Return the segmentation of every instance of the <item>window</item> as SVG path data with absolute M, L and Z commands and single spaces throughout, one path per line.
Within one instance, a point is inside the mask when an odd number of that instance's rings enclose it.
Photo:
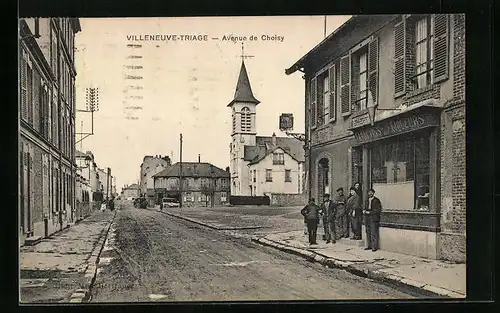
M 273 165 L 284 165 L 284 153 L 273 153 Z
M 434 23 L 433 19 L 433 15 L 429 15 L 417 20 L 415 26 L 415 66 L 414 85 L 414 89 L 420 89 L 432 84 L 433 82 L 434 59 L 433 42 L 434 31 L 433 27 Z
M 430 154 L 430 142 L 429 135 L 423 134 L 401 137 L 394 139 L 383 141 L 373 147 L 371 153 L 372 174 L 371 178 L 375 191 L 385 207 L 389 209 L 402 210 L 429 210 Z
M 253 170 L 252 174 L 253 172 L 253 182 L 256 182 L 256 170 Z
M 191 192 L 187 192 L 185 195 L 185 201 L 188 202 L 193 201 L 192 195 Z
M 317 86 L 318 90 L 317 91 L 317 125 L 323 125 L 329 122 L 329 109 L 330 111 L 329 105 L 330 101 L 329 92 L 329 81 L 328 70 L 318 76 L 319 82 Z
M 352 81 L 352 89 L 351 93 L 352 99 L 352 106 L 351 111 L 354 112 L 366 109 L 367 105 L 368 87 L 368 47 L 366 44 L 365 46 L 356 51 L 351 57 Z
M 285 169 L 285 182 L 289 182 L 293 181 L 291 179 L 291 170 L 287 169 L 286 171 Z
M 248 107 L 244 107 L 241 111 L 241 131 L 246 132 L 250 132 L 251 130 L 251 115 L 250 110 Z
M 266 182 L 272 182 L 272 169 L 266 169 Z
M 227 200 L 227 193 L 225 192 L 221 192 L 221 202 L 226 202 Z
M 28 61 L 27 68 L 27 95 L 26 99 L 27 113 L 28 123 L 33 126 L 33 70 L 31 65 Z

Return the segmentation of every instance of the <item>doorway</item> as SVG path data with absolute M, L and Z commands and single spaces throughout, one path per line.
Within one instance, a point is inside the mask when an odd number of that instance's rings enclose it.
M 319 161 L 318 166 L 318 197 L 316 200 L 317 202 L 321 202 L 323 198 L 323 194 L 330 193 L 330 186 L 331 178 L 329 172 L 330 174 L 330 168 L 329 161 L 327 158 L 323 158 Z

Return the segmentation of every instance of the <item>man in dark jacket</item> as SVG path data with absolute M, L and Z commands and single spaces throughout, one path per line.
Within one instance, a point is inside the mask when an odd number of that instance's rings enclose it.
M 316 240 L 318 223 L 319 221 L 320 208 L 315 204 L 315 199 L 311 198 L 308 205 L 305 206 L 301 211 L 301 213 L 305 218 L 307 222 L 308 233 L 309 237 L 309 242 L 312 246 L 317 244 Z
M 367 246 L 365 250 L 377 251 L 379 247 L 379 233 L 380 215 L 382 208 L 381 202 L 378 198 L 374 196 L 375 192 L 373 188 L 368 191 L 368 199 L 365 201 L 363 213 L 365 218 L 366 236 L 366 240 Z
M 337 240 L 344 237 L 348 237 L 349 232 L 347 222 L 347 214 L 345 206 L 347 201 L 346 197 L 345 197 L 343 188 L 341 187 L 336 190 L 338 194 L 336 197 L 334 203 L 336 207 L 336 215 L 335 219 L 336 231 L 335 229 Z
M 330 194 L 324 194 L 324 201 L 321 207 L 321 213 L 323 218 L 323 222 L 326 244 L 331 242 L 336 243 L 335 226 L 335 205 L 330 199 Z
M 350 225 L 352 233 L 351 239 L 357 240 L 361 240 L 361 234 L 362 212 L 362 206 L 361 199 L 355 187 L 350 187 L 350 195 L 347 201 L 346 209 L 348 214 L 350 218 Z

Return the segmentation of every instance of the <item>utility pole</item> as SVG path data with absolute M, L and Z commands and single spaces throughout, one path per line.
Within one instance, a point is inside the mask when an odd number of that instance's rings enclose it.
M 179 200 L 180 207 L 181 209 L 183 204 L 182 191 L 182 149 L 183 137 L 181 132 L 180 137 L 180 156 L 179 169 L 180 167 L 179 174 L 179 194 L 180 199 Z
M 108 166 L 107 171 L 107 180 L 106 197 L 106 203 L 108 203 L 109 198 L 110 182 L 111 169 Z

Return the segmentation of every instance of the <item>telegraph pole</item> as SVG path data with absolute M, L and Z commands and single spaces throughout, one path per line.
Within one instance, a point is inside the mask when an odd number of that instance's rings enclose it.
M 180 157 L 179 168 L 180 166 L 179 175 L 179 188 L 180 198 L 179 200 L 180 208 L 182 208 L 183 201 L 181 200 L 183 199 L 182 196 L 182 149 L 183 137 L 181 132 L 180 137 Z

